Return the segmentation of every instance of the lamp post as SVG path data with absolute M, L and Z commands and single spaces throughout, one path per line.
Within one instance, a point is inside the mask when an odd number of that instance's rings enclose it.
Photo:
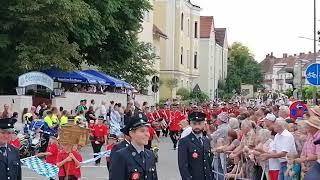
M 314 61 L 315 63 L 317 59 L 316 52 L 317 54 L 316 45 L 316 36 L 317 32 L 316 27 L 316 0 L 314 0 L 314 39 L 313 37 L 314 41 L 313 43 L 314 49 Z

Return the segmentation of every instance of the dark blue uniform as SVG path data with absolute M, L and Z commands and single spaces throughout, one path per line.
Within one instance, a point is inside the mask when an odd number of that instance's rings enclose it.
M 107 165 L 109 170 L 109 179 L 112 180 L 111 177 L 112 172 L 111 169 L 111 165 L 114 154 L 118 151 L 125 148 L 131 144 L 126 140 L 124 140 L 119 143 L 114 145 L 111 150 L 110 155 L 110 161 Z
M 129 145 L 129 146 L 118 151 L 113 154 L 111 168 L 112 169 L 111 178 L 113 180 L 158 180 L 156 168 L 156 164 L 154 155 L 150 150 L 144 149 L 144 151 L 143 155 L 140 155 L 132 145 Z
M 209 141 L 207 137 L 202 137 L 201 141 L 193 134 L 195 133 L 190 133 L 189 135 L 184 138 L 180 139 L 178 149 L 178 160 L 179 168 L 182 179 L 183 180 L 212 180 L 211 162 L 212 162 L 211 154 L 211 150 Z
M 0 180 L 20 180 L 22 179 L 21 174 L 21 164 L 18 150 L 13 146 L 12 145 L 8 145 L 5 147 L 0 147 Z
M 123 149 L 124 148 L 125 148 L 131 144 L 126 140 L 124 140 L 119 143 L 114 145 L 111 150 L 110 155 L 111 160 L 113 155 L 116 151 Z

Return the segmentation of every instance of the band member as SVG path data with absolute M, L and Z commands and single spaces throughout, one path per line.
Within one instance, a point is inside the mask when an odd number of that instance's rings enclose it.
M 169 131 L 168 127 L 169 129 L 168 125 L 170 121 L 171 117 L 171 112 L 170 107 L 166 104 L 165 103 L 165 108 L 161 111 L 161 115 L 164 120 L 163 122 L 162 120 L 162 132 L 164 137 L 167 137 Z
M 209 139 L 203 135 L 203 131 L 205 126 L 205 114 L 201 112 L 194 112 L 189 115 L 190 124 L 192 128 L 192 132 L 184 138 L 180 139 L 179 143 L 178 152 L 178 162 L 180 173 L 182 180 L 213 180 L 211 169 L 211 151 Z
M 127 147 L 116 152 L 114 154 L 112 158 L 111 169 L 112 171 L 110 179 L 115 180 L 137 180 L 141 179 L 146 180 L 156 180 L 158 179 L 157 175 L 155 157 L 152 151 L 145 149 L 144 146 L 148 144 L 149 134 L 149 130 L 147 126 L 147 119 L 142 116 L 141 114 L 137 114 L 137 116 L 134 116 L 130 122 L 125 128 L 124 133 L 125 134 L 131 137 L 131 144 Z
M 13 131 L 14 125 L 12 119 L 8 118 L 4 119 L 0 119 L 0 173 L 0 179 L 3 180 L 7 179 L 16 180 L 20 180 L 22 179 L 21 172 L 21 165 L 19 156 L 19 152 L 14 146 L 10 145 L 8 141 L 10 141 L 12 133 L 14 133 L 14 129 Z
M 160 114 L 158 107 L 158 105 L 156 110 L 155 108 L 152 112 L 153 116 L 155 120 L 155 121 L 151 123 L 152 128 L 155 130 L 157 137 L 160 137 L 160 135 L 162 127 L 162 123 L 163 119 Z
M 151 123 L 155 121 L 155 118 L 153 114 L 154 108 L 154 106 L 151 106 L 151 110 L 150 111 L 149 107 L 145 107 L 146 112 L 145 113 L 147 117 L 147 119 L 148 121 L 146 122 Z
M 185 119 L 185 116 L 179 111 L 178 106 L 177 104 L 172 104 L 171 118 L 169 124 L 169 129 L 170 133 L 169 134 L 171 139 L 173 143 L 173 150 L 176 150 L 178 140 L 179 136 L 179 132 L 181 131 L 180 122 L 181 121 Z

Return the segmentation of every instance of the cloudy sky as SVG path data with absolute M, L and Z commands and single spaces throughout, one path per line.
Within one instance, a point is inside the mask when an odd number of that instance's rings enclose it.
M 313 51 L 313 41 L 299 38 L 301 36 L 311 38 L 313 37 L 313 0 L 192 0 L 192 2 L 202 7 L 201 15 L 209 15 L 214 16 L 215 22 L 215 27 L 226 27 L 228 30 L 228 34 L 229 44 L 236 41 L 241 42 L 250 48 L 252 52 L 255 56 L 257 61 L 262 61 L 266 54 L 273 52 L 276 57 L 281 57 L 283 53 L 294 54 L 298 54 L 301 52 L 306 52 Z M 317 7 L 318 11 L 317 16 L 317 23 L 320 24 L 320 1 L 318 1 Z M 316 46 L 318 51 L 320 46 Z

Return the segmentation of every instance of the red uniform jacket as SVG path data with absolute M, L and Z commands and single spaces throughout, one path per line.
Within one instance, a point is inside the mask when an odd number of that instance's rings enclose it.
M 172 131 L 179 131 L 181 130 L 180 123 L 180 122 L 186 118 L 180 111 L 172 111 L 171 114 L 171 120 L 169 126 L 169 130 Z
M 149 123 L 151 123 L 155 121 L 155 119 L 153 115 L 154 114 L 150 112 L 146 114 L 147 118 Z
M 159 111 L 155 110 L 157 111 L 155 111 L 152 113 L 155 120 L 158 121 L 161 117 Z
M 165 115 L 165 121 L 168 123 L 170 121 L 171 117 L 171 110 L 167 109 L 165 111 L 164 109 Z

